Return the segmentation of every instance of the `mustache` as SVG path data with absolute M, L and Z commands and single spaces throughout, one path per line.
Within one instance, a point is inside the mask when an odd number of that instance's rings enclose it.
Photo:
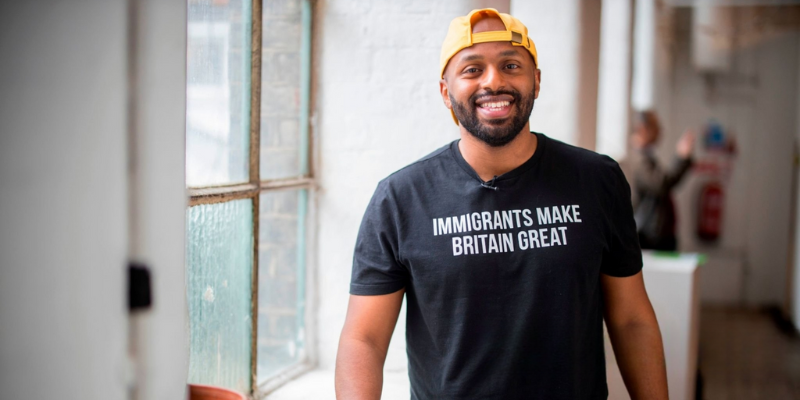
M 522 96 L 518 91 L 514 90 L 500 90 L 494 91 L 490 89 L 485 89 L 484 91 L 477 93 L 473 94 L 469 99 L 469 103 L 474 105 L 479 97 L 488 96 L 508 95 L 514 97 L 514 102 L 518 104 Z

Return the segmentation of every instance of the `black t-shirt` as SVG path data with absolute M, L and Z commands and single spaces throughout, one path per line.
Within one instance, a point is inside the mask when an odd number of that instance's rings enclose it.
M 356 244 L 350 293 L 354 295 L 384 295 L 405 288 L 407 299 L 407 348 L 412 399 L 606 399 L 607 392 L 602 323 L 601 273 L 619 277 L 630 276 L 641 271 L 642 262 L 630 200 L 630 189 L 618 165 L 612 159 L 537 134 L 539 147 L 526 163 L 490 182 L 483 182 L 460 154 L 457 140 L 380 181 L 364 216 Z

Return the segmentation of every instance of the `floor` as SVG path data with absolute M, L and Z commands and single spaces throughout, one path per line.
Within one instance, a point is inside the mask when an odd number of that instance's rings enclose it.
M 335 400 L 334 385 L 334 372 L 327 370 L 314 370 L 291 382 L 282 387 L 274 393 L 267 396 L 265 400 Z M 385 371 L 384 376 L 384 384 L 381 400 L 408 400 L 410 391 L 408 377 L 406 371 Z
M 702 400 L 754 400 L 800 399 L 800 339 L 780 323 L 780 319 L 774 317 L 775 313 L 763 310 L 747 310 L 727 308 L 703 307 L 701 314 L 700 355 L 700 366 L 702 381 Z
M 700 353 L 700 365 L 702 377 L 702 400 L 769 400 L 800 399 L 800 338 L 781 330 L 772 313 L 767 311 L 712 307 L 703 307 L 701 314 Z M 315 370 L 288 384 L 272 395 L 267 396 L 268 400 L 334 399 L 333 386 L 333 371 Z M 408 379 L 406 374 L 399 371 L 385 374 L 383 400 L 393 400 L 408 399 Z

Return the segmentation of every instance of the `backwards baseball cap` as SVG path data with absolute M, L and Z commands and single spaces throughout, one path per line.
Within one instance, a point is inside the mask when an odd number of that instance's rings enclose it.
M 530 53 L 537 68 L 539 64 L 537 52 L 534 43 L 528 36 L 528 31 L 525 25 L 515 17 L 505 13 L 500 13 L 495 9 L 491 8 L 475 9 L 465 16 L 457 17 L 450 23 L 448 32 L 442 46 L 440 61 L 440 78 L 443 78 L 445 69 L 451 58 L 463 49 L 479 43 L 508 41 L 514 46 L 522 46 Z M 497 17 L 501 19 L 505 27 L 503 31 L 489 31 L 476 33 L 472 32 L 474 23 L 488 17 Z M 459 124 L 455 114 L 451 111 L 454 121 Z

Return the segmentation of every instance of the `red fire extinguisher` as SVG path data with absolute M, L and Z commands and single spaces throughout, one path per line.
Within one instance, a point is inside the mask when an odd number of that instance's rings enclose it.
M 721 230 L 722 216 L 722 207 L 724 198 L 723 187 L 717 182 L 709 182 L 704 185 L 700 191 L 698 215 L 698 222 L 697 233 L 699 238 L 708 241 L 714 241 L 718 239 Z

